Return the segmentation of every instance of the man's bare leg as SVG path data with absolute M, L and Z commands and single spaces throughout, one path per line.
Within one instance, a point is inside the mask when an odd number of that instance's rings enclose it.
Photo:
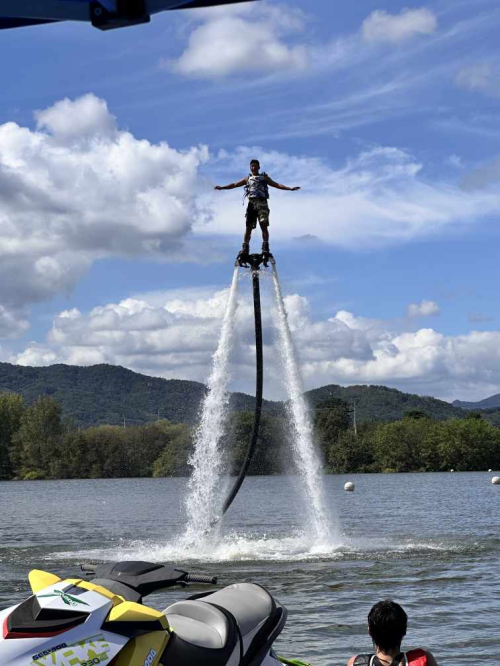
M 269 226 L 266 222 L 265 224 L 261 223 L 260 225 L 261 227 L 263 244 L 262 242 L 262 252 L 270 253 L 269 246 Z

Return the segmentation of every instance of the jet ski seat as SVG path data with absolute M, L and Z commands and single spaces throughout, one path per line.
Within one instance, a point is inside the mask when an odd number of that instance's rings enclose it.
M 276 602 L 265 588 L 253 583 L 237 583 L 218 591 L 175 603 L 166 608 L 164 612 L 174 632 L 170 640 L 165 654 L 170 662 L 179 666 L 192 666 L 196 663 L 202 663 L 206 666 L 253 666 L 261 663 L 285 624 L 287 612 L 285 608 Z

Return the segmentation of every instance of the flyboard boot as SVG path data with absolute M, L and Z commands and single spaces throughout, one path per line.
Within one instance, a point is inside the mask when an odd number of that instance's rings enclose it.
M 265 267 L 267 267 L 269 262 L 273 264 L 275 263 L 274 258 L 270 250 L 269 246 L 269 242 L 263 241 L 262 246 L 262 262 Z
M 0 619 L 3 629 L 0 639 L 0 665 L 5 666 L 69 666 L 73 664 L 84 666 L 200 666 L 279 666 L 283 663 L 303 664 L 297 660 L 280 660 L 271 647 L 286 623 L 287 610 L 262 587 L 251 583 L 237 583 L 212 593 L 203 593 L 172 604 L 161 612 L 143 604 L 143 597 L 156 591 L 177 585 L 185 588 L 190 582 L 215 584 L 218 579 L 203 575 L 192 575 L 180 569 L 156 563 L 128 561 L 95 565 L 82 565 L 80 569 L 88 573 L 64 580 L 51 573 L 33 569 L 28 576 L 33 595 L 19 604 L 0 611 Z
M 241 267 L 249 267 L 249 243 L 243 241 L 242 248 L 238 254 L 236 260 L 235 265 L 239 265 Z

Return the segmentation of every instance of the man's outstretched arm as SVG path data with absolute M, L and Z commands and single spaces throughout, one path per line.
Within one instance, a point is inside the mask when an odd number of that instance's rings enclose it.
M 247 184 L 247 178 L 245 178 L 241 180 L 231 184 L 224 186 L 219 186 L 217 185 L 213 188 L 216 190 L 226 190 L 233 189 L 239 187 L 241 187 Z
M 271 186 L 278 189 L 290 191 L 296 191 L 302 189 L 298 186 L 292 187 L 290 187 L 274 182 L 266 173 L 266 182 Z

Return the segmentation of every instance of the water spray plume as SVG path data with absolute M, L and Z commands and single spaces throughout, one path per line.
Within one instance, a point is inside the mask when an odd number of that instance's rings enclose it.
M 273 279 L 277 309 L 276 323 L 279 337 L 279 347 L 285 372 L 284 381 L 289 397 L 287 405 L 287 410 L 292 429 L 292 442 L 294 458 L 300 473 L 300 478 L 304 491 L 308 516 L 307 525 L 316 544 L 331 544 L 333 540 L 338 540 L 338 528 L 333 525 L 326 506 L 320 462 L 314 447 L 313 429 L 307 405 L 303 395 L 303 390 L 283 297 L 275 264 L 273 266 Z
M 233 332 L 235 315 L 237 306 L 238 269 L 235 268 L 217 349 L 213 357 L 212 368 L 207 384 L 208 389 L 201 408 L 200 421 L 194 435 L 194 451 L 189 461 L 193 469 L 188 486 L 188 495 L 185 502 L 188 519 L 186 538 L 196 542 L 203 535 L 208 533 L 221 511 L 220 478 L 222 471 L 222 453 L 220 445 L 228 410 L 229 395 L 227 391 L 227 386 L 230 379 L 229 366 L 229 359 L 233 344 Z

